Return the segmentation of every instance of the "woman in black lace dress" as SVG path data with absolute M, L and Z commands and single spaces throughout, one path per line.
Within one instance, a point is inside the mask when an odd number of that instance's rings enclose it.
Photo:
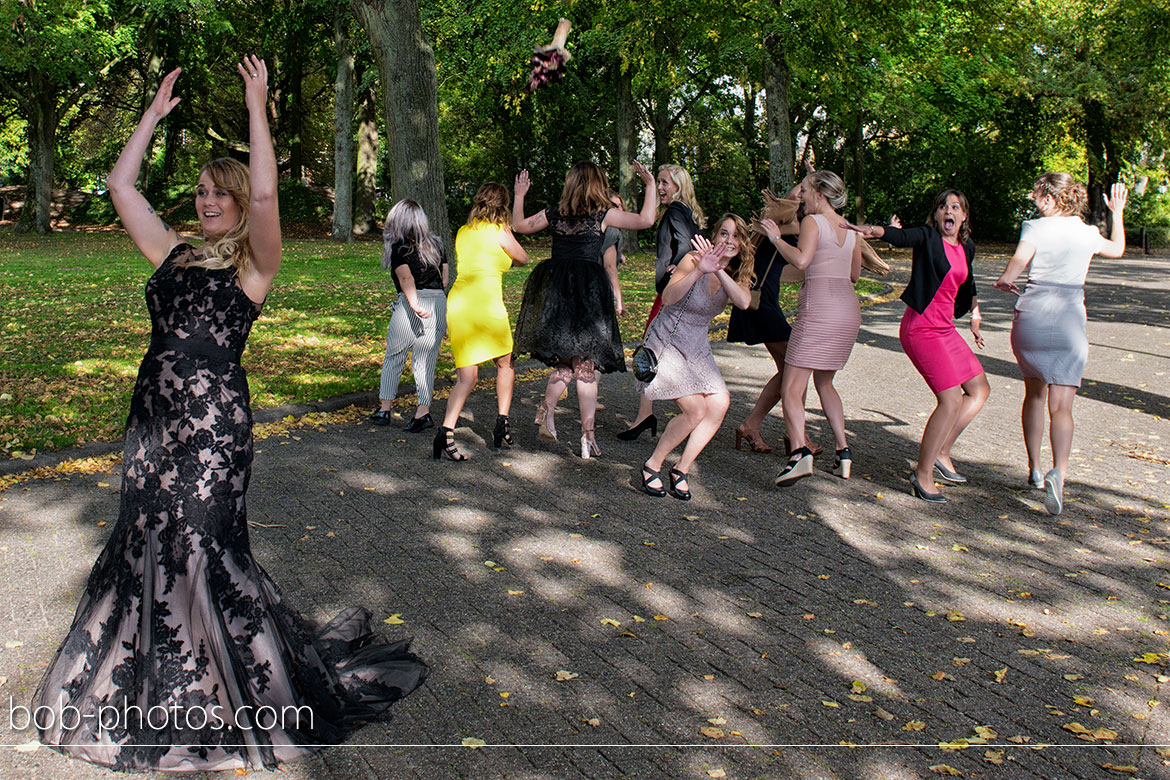
M 279 591 L 250 553 L 245 505 L 253 448 L 248 386 L 239 358 L 281 262 L 276 163 L 266 119 L 267 73 L 264 61 L 250 56 L 240 66 L 249 118 L 250 166 L 228 159 L 212 160 L 200 173 L 194 202 L 207 242 L 195 250 L 157 216 L 133 184 L 154 129 L 179 101 L 171 96 L 179 70 L 168 73 L 109 177 L 110 193 L 125 229 L 156 270 L 145 287 L 153 334 L 137 378 L 126 429 L 120 516 L 90 575 L 71 628 L 38 689 L 35 702 L 42 743 L 65 754 L 121 770 L 185 771 L 262 768 L 303 757 L 314 745 L 335 744 L 357 723 L 374 718 L 425 680 L 428 667 L 407 651 L 407 640 L 388 646 L 371 637 L 368 611 L 352 607 L 315 635 L 297 614 L 282 603 Z
M 515 332 L 514 354 L 528 353 L 553 368 L 536 420 L 542 437 L 556 441 L 554 417 L 557 400 L 575 378 L 582 426 L 581 457 L 601 455 L 594 434 L 598 387 L 597 372 L 625 371 L 624 354 L 615 312 L 614 293 L 600 259 L 603 234 L 608 227 L 637 230 L 652 226 L 655 217 L 656 185 L 648 169 L 636 160 L 633 166 L 647 188 L 641 212 L 626 212 L 610 203 L 605 173 L 595 163 L 583 161 L 575 163 L 567 175 L 560 202 L 526 218 L 523 201 L 531 183 L 526 169 L 517 176 L 514 190 L 513 231 L 525 235 L 551 227 L 553 237 L 551 258 L 537 265 L 526 283 Z

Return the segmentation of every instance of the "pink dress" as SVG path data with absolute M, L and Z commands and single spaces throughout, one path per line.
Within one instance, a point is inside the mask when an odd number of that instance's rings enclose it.
M 786 364 L 816 370 L 840 370 L 845 366 L 858 335 L 860 324 L 860 307 L 850 278 L 852 257 L 856 235 L 851 231 L 846 233 L 843 244 L 838 245 L 834 231 L 825 217 L 818 214 L 814 216 L 819 230 L 817 244 L 811 263 L 805 270 L 805 279 L 799 291 L 797 320 L 793 325 L 785 360 Z
M 950 267 L 933 299 L 921 315 L 908 306 L 901 322 L 899 337 L 904 351 L 934 393 L 960 385 L 983 372 L 981 365 L 963 336 L 959 334 L 954 324 L 955 299 L 958 289 L 966 280 L 968 273 L 966 257 L 963 247 L 943 241 L 943 245 Z

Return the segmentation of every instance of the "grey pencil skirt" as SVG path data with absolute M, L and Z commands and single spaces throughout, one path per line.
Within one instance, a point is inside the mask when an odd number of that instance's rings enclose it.
M 1016 303 L 1011 336 L 1011 345 L 1024 378 L 1038 378 L 1049 384 L 1080 387 L 1088 352 L 1083 286 L 1031 281 Z

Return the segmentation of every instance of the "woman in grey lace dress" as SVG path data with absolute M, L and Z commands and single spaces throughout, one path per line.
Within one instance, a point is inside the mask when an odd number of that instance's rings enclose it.
M 748 227 L 741 217 L 726 213 L 716 224 L 714 245 L 699 235 L 693 242 L 696 250 L 682 259 L 662 295 L 664 306 L 652 323 L 645 343 L 658 357 L 658 375 L 641 389 L 647 400 L 674 399 L 682 412 L 671 419 L 650 458 L 641 467 L 641 488 L 652 497 L 664 497 L 668 489 L 661 476 L 664 460 L 675 448 L 686 442 L 681 457 L 669 473 L 669 493 L 681 500 L 691 499 L 688 477 L 692 464 L 721 426 L 729 405 L 729 392 L 714 361 L 708 337 L 710 322 L 730 303 L 743 310 L 751 303 L 749 288 L 753 274 L 752 258 L 747 255 Z

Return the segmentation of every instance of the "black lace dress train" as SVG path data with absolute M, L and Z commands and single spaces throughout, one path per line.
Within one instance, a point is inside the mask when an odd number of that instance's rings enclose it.
M 146 296 L 153 327 L 151 346 L 140 367 L 127 422 L 119 518 L 90 575 L 71 628 L 42 681 L 35 698 L 41 743 L 63 753 L 120 770 L 186 771 L 269 768 L 304 756 L 315 746 L 340 742 L 356 725 L 375 718 L 426 680 L 428 667 L 408 650 L 409 639 L 388 645 L 371 634 L 369 612 L 355 606 L 316 631 L 282 601 L 278 589 L 250 553 L 245 504 L 253 451 L 248 385 L 239 358 L 260 307 L 245 295 L 231 271 L 176 266 L 175 259 L 193 250 L 180 244 L 147 282 Z

